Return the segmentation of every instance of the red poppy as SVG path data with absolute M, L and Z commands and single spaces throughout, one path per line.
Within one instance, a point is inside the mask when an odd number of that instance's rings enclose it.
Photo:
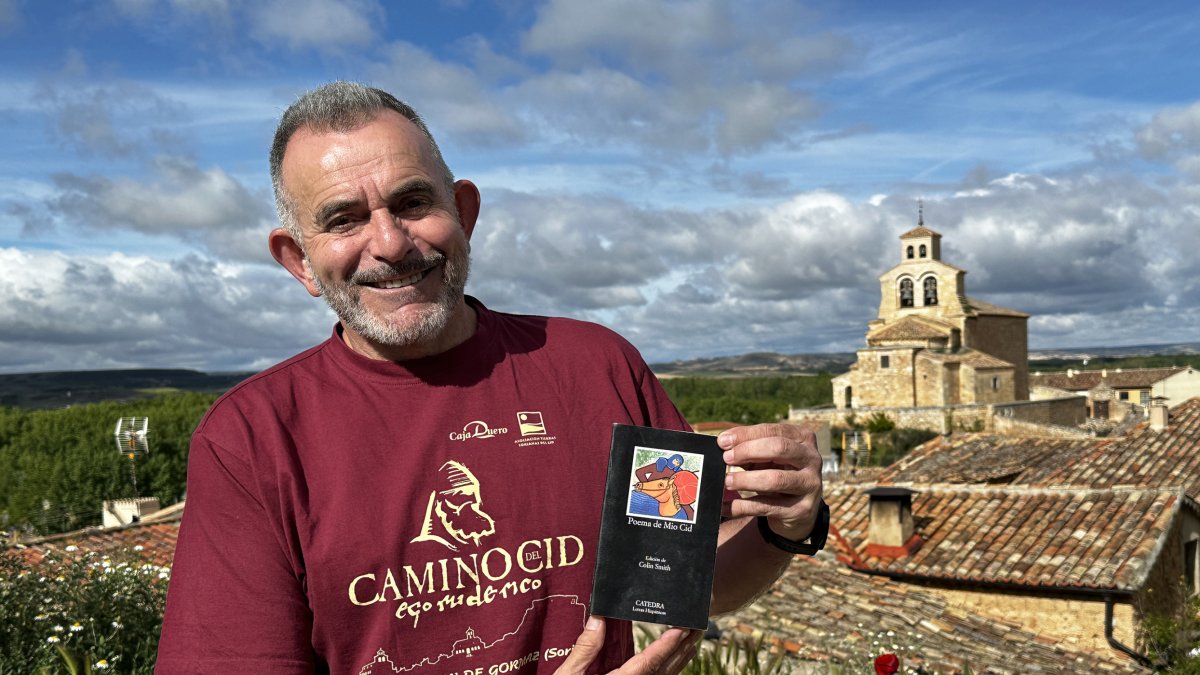
M 894 654 L 886 653 L 877 657 L 874 661 L 874 668 L 877 675 L 893 675 L 899 670 L 900 664 L 900 659 Z

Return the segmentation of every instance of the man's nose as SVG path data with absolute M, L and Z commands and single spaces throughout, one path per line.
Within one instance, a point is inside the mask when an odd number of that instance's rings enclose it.
M 368 228 L 369 241 L 367 247 L 367 253 L 376 259 L 393 262 L 403 259 L 416 246 L 403 220 L 397 218 L 386 209 L 380 209 L 372 212 Z

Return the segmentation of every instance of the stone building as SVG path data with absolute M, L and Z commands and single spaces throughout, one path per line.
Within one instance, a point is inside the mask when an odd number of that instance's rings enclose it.
M 1200 372 L 1188 365 L 1161 368 L 1109 369 L 1105 368 L 1089 370 L 1070 369 L 1060 372 L 1037 372 L 1030 376 L 1030 400 L 1038 400 L 1075 395 L 1086 397 L 1089 416 L 1093 418 L 1120 420 L 1132 409 L 1142 414 L 1154 399 L 1169 406 L 1200 395 Z
M 941 260 L 941 235 L 925 226 L 921 212 L 917 227 L 900 236 L 900 263 L 880 276 L 881 298 L 878 317 L 867 325 L 866 347 L 857 351 L 857 361 L 848 372 L 833 379 L 833 399 L 838 409 L 918 407 L 1000 403 L 1028 399 L 1027 336 L 1027 314 L 970 298 L 966 296 L 964 279 L 966 272 Z

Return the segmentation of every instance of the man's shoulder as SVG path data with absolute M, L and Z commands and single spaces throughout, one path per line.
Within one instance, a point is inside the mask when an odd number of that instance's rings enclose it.
M 277 400 L 279 392 L 294 390 L 298 381 L 321 376 L 319 371 L 326 370 L 322 356 L 331 344 L 329 339 L 247 378 L 227 391 L 214 402 L 199 425 L 198 431 L 203 429 L 213 418 L 232 413 L 240 415 L 265 405 L 273 405 L 272 401 Z
M 575 318 L 493 312 L 506 335 L 517 339 L 541 344 L 545 349 L 558 352 L 602 354 L 607 353 L 640 359 L 637 349 L 625 338 L 616 331 L 600 324 Z

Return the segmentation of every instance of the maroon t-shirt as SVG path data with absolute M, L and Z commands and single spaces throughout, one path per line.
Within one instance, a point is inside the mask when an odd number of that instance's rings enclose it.
M 482 673 L 553 672 L 583 628 L 587 613 L 612 423 L 618 422 L 677 429 L 688 427 L 632 345 L 607 329 L 578 321 L 494 313 L 471 299 L 479 317 L 477 332 L 464 343 L 435 357 L 399 363 L 370 360 L 350 350 L 337 333 L 322 344 L 241 383 L 216 402 L 194 433 L 189 460 L 187 506 L 181 527 L 159 653 L 158 672 Z M 633 654 L 630 627 L 610 622 L 607 646 L 594 670 L 608 671 Z

